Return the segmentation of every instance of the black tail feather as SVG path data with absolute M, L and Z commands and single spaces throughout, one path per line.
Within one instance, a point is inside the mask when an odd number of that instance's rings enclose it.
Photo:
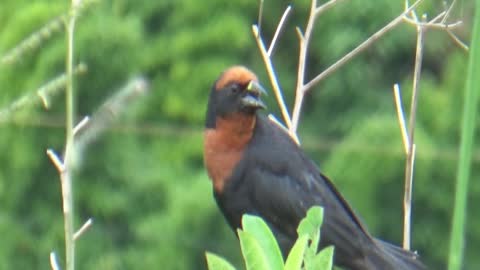
M 367 262 L 371 265 L 367 269 L 402 270 L 422 270 L 427 269 L 425 265 L 419 260 L 419 255 L 413 252 L 408 251 L 396 246 L 378 239 L 373 240 L 377 249 L 372 251 Z

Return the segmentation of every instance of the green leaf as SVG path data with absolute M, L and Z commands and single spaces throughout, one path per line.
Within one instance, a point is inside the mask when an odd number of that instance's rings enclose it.
M 307 215 L 306 216 L 300 223 L 297 230 L 299 236 L 300 235 L 307 235 L 311 236 L 312 235 L 318 231 L 323 221 L 323 208 L 318 206 L 313 206 L 307 211 Z
M 212 253 L 206 252 L 206 257 L 208 268 L 210 270 L 235 270 L 235 267 L 234 267 L 226 260 Z
M 245 232 L 247 232 L 255 237 L 263 251 L 270 267 L 270 269 L 275 270 L 279 270 L 283 269 L 283 258 L 279 247 L 275 237 L 266 223 L 260 218 L 256 216 L 244 215 L 242 219 L 242 227 Z
M 320 239 L 320 228 L 323 221 L 323 208 L 316 206 L 312 206 L 307 212 L 306 216 L 300 223 L 297 230 L 299 236 L 306 235 L 310 243 L 305 253 L 304 259 L 306 267 L 308 268 L 311 261 L 313 261 L 314 257 L 317 252 L 318 248 L 318 244 Z
M 452 231 L 450 239 L 450 245 L 448 267 L 449 270 L 457 270 L 462 268 L 464 246 L 465 244 L 465 229 L 468 195 L 469 190 L 468 185 L 471 171 L 472 157 L 472 152 L 474 148 L 474 143 L 475 128 L 477 123 L 475 119 L 476 118 L 478 102 L 478 93 L 480 89 L 480 82 L 479 78 L 480 70 L 480 0 L 476 0 L 476 11 L 472 33 L 472 37 L 466 83 L 464 98 L 461 134 L 460 150 L 458 164 L 456 190 L 453 217 Z
M 308 270 L 318 270 L 316 269 L 328 270 L 332 269 L 333 263 L 334 246 L 330 246 L 325 248 L 316 255 L 311 262 L 309 268 L 305 269 Z
M 284 269 L 287 270 L 300 270 L 302 265 L 305 252 L 307 245 L 308 237 L 305 235 L 299 237 L 296 241 L 289 254 L 286 261 Z
M 256 238 L 251 234 L 247 232 L 241 231 L 243 230 L 238 230 L 238 234 L 240 241 L 241 248 L 247 270 L 271 270 L 269 265 L 268 260 L 262 249 L 262 248 Z

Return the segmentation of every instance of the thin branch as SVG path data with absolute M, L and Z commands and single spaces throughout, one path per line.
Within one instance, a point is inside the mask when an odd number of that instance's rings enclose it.
M 400 89 L 398 84 L 395 84 L 393 88 L 394 95 L 397 114 L 399 124 L 401 132 L 403 144 L 404 146 L 405 154 L 408 154 L 410 141 L 409 141 L 405 119 L 402 103 Z
M 414 141 L 417 106 L 418 102 L 419 85 L 423 55 L 424 33 L 425 29 L 420 23 L 417 27 L 417 40 L 414 71 L 412 96 L 409 123 L 409 149 L 407 153 L 405 172 L 405 183 L 404 206 L 404 225 L 403 248 L 409 250 L 410 248 L 410 237 L 411 201 L 413 173 L 414 151 L 415 139 Z
M 29 52 L 33 51 L 41 46 L 45 41 L 49 39 L 55 34 L 63 30 L 63 23 L 68 20 L 69 14 L 63 14 L 53 19 L 47 23 L 41 28 L 27 37 L 16 46 L 3 55 L 0 59 L 0 65 L 12 64 L 20 60 L 22 56 Z M 79 17 L 88 7 L 99 0 L 71 0 L 75 5 L 75 9 L 76 17 Z M 76 1 L 79 4 L 75 4 Z
M 86 116 L 74 127 L 73 134 L 75 135 L 81 130 L 85 127 L 90 119 L 88 116 Z
M 443 19 L 446 14 L 446 11 L 443 11 L 440 13 L 435 17 L 428 22 L 430 23 L 437 23 L 438 20 Z M 446 25 L 445 23 L 444 25 Z
M 291 6 L 289 5 L 285 10 L 278 24 L 275 32 L 274 37 L 273 37 L 268 50 L 267 53 L 268 57 L 272 57 L 271 56 L 275 47 L 276 41 L 281 31 L 282 30 L 286 20 L 291 10 Z
M 414 142 L 416 115 L 418 99 L 419 85 L 423 54 L 423 43 L 425 31 L 432 28 L 442 29 L 446 31 L 455 41 L 459 41 L 452 32 L 451 29 L 461 24 L 461 21 L 450 24 L 445 23 L 456 1 L 454 0 L 452 4 L 447 11 L 442 12 L 427 23 L 426 14 L 422 15 L 422 21 L 420 22 L 414 10 L 411 11 L 412 19 L 405 15 L 403 19 L 408 23 L 415 25 L 417 30 L 417 41 L 414 72 L 412 96 L 409 125 L 407 158 L 406 157 L 405 174 L 404 209 L 404 223 L 403 248 L 408 250 L 410 249 L 411 229 L 411 203 L 414 165 L 416 146 Z M 408 0 L 405 0 L 405 7 L 408 11 Z M 398 110 L 400 107 L 397 103 L 397 114 L 399 115 L 399 119 L 401 118 Z M 394 93 L 399 96 L 398 87 Z M 402 123 L 402 137 L 404 137 L 404 131 Z M 436 22 L 443 17 L 440 23 Z M 395 97 L 398 103 L 399 98 Z M 464 43 L 458 42 L 456 44 L 462 44 Z M 405 137 L 404 139 L 404 146 L 405 144 Z
M 0 60 L 0 64 L 12 64 L 19 60 L 22 56 L 28 52 L 33 51 L 38 48 L 47 40 L 53 36 L 54 34 L 63 30 L 63 23 L 65 18 L 64 14 L 50 21 L 37 31 L 33 33 L 22 41 L 16 46 L 3 55 Z
M 66 81 L 66 74 L 61 74 L 36 90 L 23 96 L 16 100 L 8 106 L 6 108 L 0 109 L 0 123 L 5 122 L 14 115 L 14 113 L 21 109 L 23 109 L 41 103 L 43 104 L 45 108 L 49 108 L 50 103 L 49 100 L 51 97 L 57 94 L 62 90 L 65 89 Z M 75 75 L 79 75 L 85 73 L 87 69 L 85 64 L 81 63 L 75 67 L 74 71 Z
M 413 142 L 411 145 L 411 153 L 409 153 L 410 159 L 407 159 L 409 169 L 410 167 L 409 173 L 406 177 L 405 181 L 404 208 L 404 231 L 403 248 L 410 251 L 410 246 L 411 224 L 411 201 L 412 193 L 413 175 L 415 158 L 416 150 L 416 146 Z
M 283 130 L 287 133 L 289 133 L 288 129 L 272 114 L 269 114 L 268 116 L 269 120 L 270 120 L 276 124 Z
M 93 219 L 91 218 L 89 218 L 82 226 L 74 235 L 74 239 L 75 241 L 79 239 L 79 238 L 86 230 L 90 228 L 93 223 Z
M 393 20 L 388 24 L 375 33 L 362 43 L 350 52 L 348 53 L 328 68 L 314 78 L 304 86 L 304 91 L 306 92 L 310 90 L 314 86 L 323 79 L 335 71 L 346 63 L 359 53 L 366 49 L 373 43 L 385 34 L 396 26 L 403 21 L 403 17 L 410 12 L 419 4 L 424 0 L 418 0 L 404 12 Z
M 316 7 L 315 14 L 316 18 L 317 17 L 322 13 L 326 11 L 335 5 L 339 0 L 331 0 L 327 2 L 318 7 Z
M 469 50 L 468 46 L 463 42 L 453 33 L 452 29 L 459 26 L 464 22 L 458 21 L 447 25 L 446 21 L 449 16 L 452 9 L 455 4 L 456 0 L 454 0 L 447 10 L 440 13 L 435 18 L 431 20 L 427 23 L 419 22 L 416 16 L 415 12 L 412 11 L 412 18 L 405 16 L 404 20 L 408 23 L 416 26 L 420 24 L 421 25 L 425 26 L 425 29 L 430 28 L 434 28 L 446 31 L 446 32 L 453 41 L 458 46 L 465 51 Z M 408 7 L 408 0 L 405 2 L 406 10 Z M 440 24 L 436 22 L 441 19 Z
M 133 101 L 147 92 L 148 88 L 148 83 L 145 78 L 138 77 L 131 80 L 123 87 L 103 103 L 96 112 L 94 112 L 87 122 L 79 129 L 77 124 L 78 132 L 75 133 L 75 145 L 76 157 L 81 157 L 86 147 L 92 143 L 96 138 L 110 126 L 117 116 L 126 110 Z M 81 160 L 77 158 L 74 166 L 77 166 Z
M 456 4 L 456 0 L 453 0 L 451 4 L 447 10 L 445 15 L 442 20 L 442 24 L 443 22 L 444 24 L 450 15 L 451 11 L 452 11 L 455 4 Z
M 299 143 L 298 138 L 296 135 L 297 134 L 292 134 L 289 129 L 282 124 L 273 114 L 269 114 L 268 116 L 269 120 L 270 120 L 276 124 L 290 136 L 298 145 L 300 145 L 300 141 Z
M 403 19 L 408 23 L 416 26 L 419 25 L 425 28 L 439 29 L 443 30 L 452 29 L 461 26 L 463 22 L 462 21 L 458 21 L 450 24 L 439 23 L 429 22 L 418 22 L 413 19 L 410 18 L 406 16 Z
M 409 12 L 414 20 L 418 22 L 418 18 L 416 13 L 415 10 L 416 9 L 411 9 L 411 11 Z M 407 0 L 405 2 L 405 11 L 409 10 L 410 8 L 409 1 Z M 408 13 L 406 13 L 405 16 L 408 16 Z
M 51 149 L 47 149 L 46 153 L 51 160 L 55 167 L 56 167 L 57 171 L 61 173 L 66 170 L 63 162 L 60 158 L 55 152 L 55 151 Z
M 297 32 L 300 42 L 300 51 L 295 100 L 292 118 L 292 126 L 289 128 L 292 133 L 296 133 L 300 116 L 304 95 L 309 90 L 316 84 L 346 63 L 359 53 L 368 47 L 379 38 L 382 36 L 401 22 L 403 17 L 415 8 L 422 0 L 418 0 L 413 6 L 409 8 L 403 13 L 369 38 L 357 47 L 310 81 L 306 84 L 304 83 L 306 60 L 306 55 L 308 50 L 308 46 L 315 19 L 318 14 L 333 6 L 338 1 L 332 0 L 320 7 L 316 7 L 316 1 L 313 0 L 307 25 L 304 35 L 297 27 Z
M 66 24 L 67 49 L 66 58 L 66 104 L 66 108 L 65 112 L 66 116 L 66 140 L 64 160 L 64 165 L 65 169 L 60 174 L 63 205 L 64 223 L 65 244 L 66 264 L 66 270 L 75 270 L 75 258 L 74 223 L 73 202 L 72 179 L 70 170 L 71 164 L 74 157 L 74 131 L 75 111 L 74 104 L 73 73 L 74 55 L 73 57 L 74 47 L 74 33 L 77 14 L 81 1 L 79 0 L 72 0 L 68 18 Z
M 257 21 L 259 35 L 260 35 L 262 28 L 261 29 L 262 25 L 263 12 L 264 0 L 259 0 L 260 4 L 259 5 L 258 22 Z
M 61 268 L 59 266 L 55 252 L 52 251 L 50 254 L 50 261 L 51 269 L 54 270 L 61 270 Z
M 462 49 L 467 52 L 469 51 L 469 47 L 454 34 L 450 29 L 446 29 L 447 34 L 451 37 L 455 44 L 456 44 Z
M 303 87 L 304 89 L 305 72 L 307 57 L 308 47 L 310 40 L 311 35 L 315 21 L 317 8 L 317 0 L 312 0 L 311 3 L 310 13 L 307 24 L 304 34 L 301 34 L 299 27 L 297 31 L 299 38 L 300 45 L 299 54 L 298 68 L 297 75 L 297 81 L 295 99 L 293 112 L 292 117 L 292 124 L 289 129 L 291 133 L 296 133 L 300 116 L 304 95 Z M 334 3 L 335 1 L 333 0 L 327 3 Z
M 298 36 L 300 45 L 297 78 L 296 92 L 293 112 L 292 119 L 292 124 L 289 129 L 290 133 L 296 134 L 300 117 L 301 111 L 302 106 L 305 93 L 305 71 L 307 63 L 307 54 L 311 36 L 315 22 L 315 19 L 322 13 L 334 6 L 340 0 L 331 0 L 324 4 L 318 7 L 316 0 L 312 0 L 311 5 L 310 12 L 305 32 L 304 34 L 299 27 L 296 27 L 297 36 Z
M 281 110 L 283 118 L 288 128 L 290 128 L 291 124 L 290 114 L 289 113 L 284 100 L 280 86 L 277 80 L 277 77 L 274 70 L 273 65 L 265 47 L 264 43 L 260 35 L 259 30 L 257 25 L 252 25 L 252 30 L 256 40 L 263 59 L 267 69 L 267 73 L 271 82 L 276 98 Z

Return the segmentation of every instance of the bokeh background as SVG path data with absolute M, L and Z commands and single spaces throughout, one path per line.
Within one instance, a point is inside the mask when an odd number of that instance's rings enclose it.
M 150 81 L 150 92 L 147 97 L 125 108 L 126 113 L 87 149 L 74 179 L 76 226 L 92 216 L 95 224 L 77 243 L 77 264 L 79 269 L 205 269 L 204 251 L 219 253 L 242 268 L 239 244 L 216 208 L 202 158 L 202 131 L 208 93 L 215 79 L 224 68 L 234 64 L 244 64 L 256 72 L 265 86 L 270 87 L 261 58 L 251 33 L 251 24 L 257 21 L 258 0 L 223 1 L 171 0 L 156 1 L 104 0 L 92 6 L 79 18 L 75 35 L 75 58 L 88 66 L 88 72 L 75 80 L 78 116 L 91 114 L 107 98 L 134 76 L 140 74 Z M 398 244 L 402 236 L 402 205 L 404 170 L 404 153 L 392 95 L 392 84 L 401 83 L 405 109 L 409 107 L 415 47 L 415 28 L 404 24 L 386 35 L 366 51 L 315 87 L 306 98 L 299 133 L 304 148 L 359 213 L 374 235 Z M 57 172 L 45 154 L 47 147 L 61 151 L 64 144 L 64 95 L 60 94 L 51 100 L 51 107 L 48 111 L 39 106 L 22 110 L 0 126 L 0 269 L 49 269 L 48 253 L 53 249 L 63 258 L 63 232 L 61 194 Z M 431 31 L 427 33 L 416 132 L 417 148 L 413 202 L 413 248 L 419 252 L 431 269 L 445 269 L 452 213 L 463 93 L 467 56 L 443 31 Z M 307 78 L 311 78 L 401 13 L 404 1 L 364 1 L 352 0 L 341 3 L 317 19 L 308 57 Z M 0 65 L 0 109 L 65 71 L 65 34 L 61 31 L 42 43 L 41 47 L 25 54 L 16 63 Z M 69 1 L 51 0 L 2 0 L 0 4 L 0 56 L 49 21 L 68 10 Z M 288 105 L 292 104 L 296 75 L 298 44 L 294 26 L 305 26 L 310 1 L 292 1 L 293 11 L 274 54 L 274 62 Z M 480 215 L 478 209 L 480 201 L 480 148 L 476 142 L 470 188 L 464 269 L 477 269 L 480 265 Z M 267 1 L 264 8 L 263 34 L 266 41 L 270 39 L 288 1 Z M 473 1 L 460 1 L 452 13 L 452 19 L 461 19 L 465 24 L 455 31 L 464 40 L 469 41 Z M 419 10 L 433 17 L 444 9 L 441 1 L 426 1 Z M 273 94 L 266 97 L 270 111 L 280 117 Z

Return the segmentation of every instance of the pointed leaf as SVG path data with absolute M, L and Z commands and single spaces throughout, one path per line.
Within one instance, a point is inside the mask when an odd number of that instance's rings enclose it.
M 271 270 L 266 257 L 259 243 L 253 235 L 247 232 L 241 231 L 243 230 L 238 230 L 238 234 L 240 241 L 241 248 L 247 270 Z
M 279 270 L 283 269 L 283 258 L 279 247 L 273 234 L 268 226 L 261 218 L 254 216 L 248 215 L 244 215 L 242 219 L 242 226 L 244 231 L 249 233 L 253 235 L 257 240 L 261 247 L 265 255 L 271 270 Z
M 308 270 L 318 270 L 316 269 L 328 270 L 332 269 L 333 263 L 334 246 L 330 246 L 325 248 L 316 255 L 312 261 L 310 265 L 310 268 L 305 269 Z
M 285 265 L 285 270 L 301 270 L 302 265 L 305 251 L 307 246 L 308 237 L 304 235 L 302 236 L 301 236 L 297 239 L 288 256 Z
M 206 252 L 206 256 L 207 264 L 209 270 L 235 270 L 235 267 L 234 267 L 226 260 L 212 253 Z
M 305 252 L 304 259 L 305 266 L 309 269 L 310 264 L 313 260 L 318 249 L 318 245 L 320 238 L 320 228 L 323 221 L 323 208 L 316 206 L 312 206 L 307 212 L 306 216 L 300 223 L 297 230 L 299 236 L 306 235 L 310 243 L 308 247 Z
M 322 208 L 318 206 L 313 206 L 307 211 L 307 215 L 306 216 L 300 223 L 297 230 L 299 236 L 300 235 L 307 235 L 311 236 L 312 235 L 318 231 L 323 221 L 323 208 Z

